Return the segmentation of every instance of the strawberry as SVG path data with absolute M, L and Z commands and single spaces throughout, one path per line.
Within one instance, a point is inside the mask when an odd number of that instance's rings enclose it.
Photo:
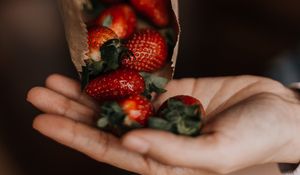
M 158 27 L 166 27 L 170 22 L 170 15 L 171 7 L 170 0 L 131 0 L 131 3 L 137 10 L 138 11 L 145 16 Z
M 117 135 L 121 135 L 128 130 L 138 128 L 145 127 L 149 118 L 154 114 L 154 108 L 149 100 L 143 96 L 139 95 L 134 95 L 124 99 L 116 101 L 112 101 L 103 103 L 100 107 L 100 118 L 97 122 L 97 126 L 102 129 L 110 131 Z
M 143 96 L 137 95 L 133 96 L 132 96 L 127 99 L 122 100 L 118 102 L 121 107 L 122 107 L 123 111 L 126 115 L 124 122 L 125 125 L 130 126 L 132 125 L 132 122 L 136 122 L 143 126 L 145 126 L 147 121 L 149 117 L 153 115 L 154 108 L 149 100 Z
M 101 58 L 100 49 L 103 45 L 105 43 L 110 40 L 114 39 L 118 39 L 118 36 L 110 29 L 106 27 L 98 26 L 90 29 L 89 28 L 88 34 L 88 38 L 89 52 L 88 54 L 89 58 L 94 59 L 92 60 L 99 61 Z
M 90 96 L 99 101 L 112 100 L 124 98 L 131 96 L 131 95 L 140 94 L 145 90 L 145 83 L 143 77 L 136 71 L 122 68 L 112 72 L 104 74 L 100 76 L 89 82 L 85 89 L 86 93 Z
M 167 101 L 163 103 L 159 109 L 157 115 L 161 118 L 152 118 L 149 122 L 149 127 L 159 129 L 165 130 L 173 132 L 177 134 L 194 136 L 199 135 L 202 125 L 202 118 L 205 114 L 204 108 L 199 100 L 195 98 L 190 96 L 180 95 L 181 96 L 176 96 L 168 99 Z
M 163 67 L 166 62 L 167 57 L 168 53 L 167 45 L 166 41 L 162 35 L 158 32 L 152 29 L 144 29 L 134 34 L 133 35 L 131 39 L 129 39 L 125 45 L 126 48 L 132 52 L 133 56 L 128 57 L 128 56 L 123 58 L 121 62 L 123 66 L 129 68 L 134 69 L 138 71 L 151 72 L 158 70 Z
M 107 27 L 113 30 L 119 37 L 119 38 L 124 39 L 128 38 L 134 31 L 135 30 L 137 21 L 136 16 L 134 11 L 129 5 L 123 4 L 119 4 L 106 9 L 99 16 L 96 21 L 97 26 L 98 25 Z
M 114 32 L 110 29 L 106 27 L 100 26 L 89 29 L 88 36 L 89 53 L 86 55 L 90 57 L 85 61 L 86 65 L 82 67 L 81 78 L 82 76 L 82 89 L 84 89 L 91 79 L 93 79 L 102 74 L 118 69 L 120 65 L 120 58 L 124 55 L 130 56 L 130 52 L 126 48 L 122 46 L 120 40 Z

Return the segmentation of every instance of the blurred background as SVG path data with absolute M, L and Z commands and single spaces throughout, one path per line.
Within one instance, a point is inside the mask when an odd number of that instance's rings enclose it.
M 52 0 L 0 0 L 0 79 L 1 83 L 0 90 L 1 94 L 0 103 L 0 175 L 64 175 L 103 174 L 107 175 L 132 174 L 97 162 L 83 155 L 56 143 L 40 135 L 32 129 L 31 124 L 33 119 L 39 112 L 26 102 L 26 93 L 31 87 L 44 84 L 45 77 L 53 73 L 58 73 L 77 78 L 76 72 L 71 62 L 62 24 L 56 2 Z M 249 74 L 267 76 L 279 80 L 285 84 L 300 80 L 300 1 L 290 0 L 243 0 L 181 0 L 180 5 L 180 20 L 182 27 L 182 34 L 176 77 L 195 77 Z M 279 174 L 273 165 L 256 168 L 237 173 L 238 175 L 245 174 L 267 174 L 263 172 L 272 166 L 274 170 L 272 175 Z

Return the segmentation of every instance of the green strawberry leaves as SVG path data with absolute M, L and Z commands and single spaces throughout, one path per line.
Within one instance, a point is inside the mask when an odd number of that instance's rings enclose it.
M 174 128 L 174 125 L 170 122 L 165 119 L 156 117 L 153 117 L 149 118 L 148 122 L 148 126 L 153 129 L 156 129 L 166 131 L 174 132 L 174 133 L 176 132 L 176 128 Z
M 198 136 L 200 133 L 202 125 L 201 114 L 201 113 L 199 105 L 185 105 L 182 101 L 175 99 L 171 99 L 167 101 L 167 106 L 162 109 L 158 114 L 160 118 L 156 117 L 150 118 L 148 124 L 150 128 L 168 131 L 177 134 L 191 136 Z
M 114 39 L 107 41 L 100 49 L 101 57 L 104 63 L 103 73 L 114 70 L 118 69 L 120 64 L 119 61 L 120 56 L 121 52 L 119 48 L 121 47 L 121 41 L 118 39 Z
M 140 75 L 144 78 L 145 82 L 145 90 L 143 94 L 143 95 L 149 99 L 153 98 L 152 97 L 152 94 L 153 92 L 159 94 L 165 93 L 167 91 L 164 88 L 166 85 L 168 81 L 166 78 L 160 77 L 153 74 L 148 73 L 144 72 L 141 72 Z
M 123 47 L 120 40 L 118 39 L 112 39 L 103 44 L 103 45 L 100 49 L 101 56 L 101 60 L 100 61 L 96 61 L 91 59 L 85 61 L 87 66 L 83 66 L 82 69 L 81 75 L 82 77 L 81 82 L 81 86 L 82 90 L 85 88 L 89 81 L 93 79 L 102 74 L 112 71 L 117 70 L 120 66 L 120 59 L 126 54 L 131 56 L 132 54 L 127 48 Z
M 119 124 L 124 120 L 125 116 L 125 115 L 122 110 L 122 109 L 118 104 L 117 102 L 107 102 L 103 104 L 100 109 L 101 113 L 100 114 L 100 118 L 97 122 L 97 126 L 102 129 L 107 129 L 111 127 L 114 127 Z
M 106 102 L 101 105 L 100 110 L 100 117 L 97 121 L 97 127 L 105 131 L 111 132 L 117 136 L 120 136 L 129 131 L 133 129 L 142 128 L 142 126 L 138 123 L 127 118 L 127 117 L 120 105 L 116 102 Z
M 103 72 L 105 65 L 105 61 L 96 61 L 89 59 L 91 60 L 86 61 L 86 66 L 84 66 L 82 67 L 81 78 L 81 88 L 83 91 L 85 87 L 86 87 L 90 80 L 95 78 L 95 77 Z

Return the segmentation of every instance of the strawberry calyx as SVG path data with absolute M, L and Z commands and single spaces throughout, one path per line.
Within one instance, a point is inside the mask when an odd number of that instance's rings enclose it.
M 202 114 L 200 108 L 200 106 L 196 104 L 192 105 L 188 105 L 184 104 L 181 100 L 177 99 L 169 99 L 166 103 L 166 107 L 163 108 L 158 114 L 159 117 L 155 117 L 149 118 L 148 125 L 150 128 L 168 131 L 177 134 L 191 136 L 196 136 L 200 134 L 200 132 L 202 125 Z
M 151 100 L 152 98 L 152 93 L 154 93 L 161 94 L 166 92 L 167 90 L 164 89 L 168 81 L 166 78 L 162 77 L 152 74 L 144 72 L 141 72 L 140 75 L 144 78 L 145 82 L 145 90 L 142 95 Z
M 101 105 L 100 110 L 100 117 L 97 122 L 97 127 L 103 130 L 111 132 L 116 135 L 120 136 L 128 131 L 133 129 L 142 128 L 143 126 L 137 122 L 133 121 L 130 121 L 130 126 L 123 123 L 126 122 L 127 117 L 122 108 L 117 102 L 113 101 L 111 102 L 106 102 Z
M 119 123 L 123 121 L 125 117 L 125 115 L 122 109 L 118 104 L 117 102 L 107 102 L 103 104 L 100 109 L 101 110 L 100 117 L 101 117 L 97 122 L 97 126 L 101 128 L 105 128 L 109 125 L 113 125 L 112 126 Z M 114 117 L 111 117 L 112 116 Z
M 133 56 L 132 52 L 122 45 L 120 39 L 111 39 L 106 42 L 102 45 L 100 49 L 101 57 L 102 59 L 98 61 L 92 60 L 94 59 L 89 59 L 85 61 L 86 65 L 82 67 L 82 71 L 81 73 L 82 77 L 81 84 L 82 90 L 84 89 L 89 82 L 91 80 L 102 74 L 112 71 L 117 70 L 120 66 L 120 58 L 124 57 L 125 56 Z

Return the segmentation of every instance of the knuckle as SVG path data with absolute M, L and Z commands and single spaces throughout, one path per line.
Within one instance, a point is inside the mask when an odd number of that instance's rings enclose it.
M 65 98 L 60 102 L 62 103 L 60 109 L 59 113 L 61 114 L 59 115 L 68 116 L 69 114 L 69 112 L 71 108 L 72 104 L 71 105 L 72 101 L 68 100 L 70 99 Z
M 72 146 L 70 147 L 76 148 L 78 144 L 79 143 L 81 142 L 78 141 L 79 137 L 78 132 L 79 123 L 75 121 L 75 122 L 71 127 L 71 136 L 70 143 L 68 143 Z

